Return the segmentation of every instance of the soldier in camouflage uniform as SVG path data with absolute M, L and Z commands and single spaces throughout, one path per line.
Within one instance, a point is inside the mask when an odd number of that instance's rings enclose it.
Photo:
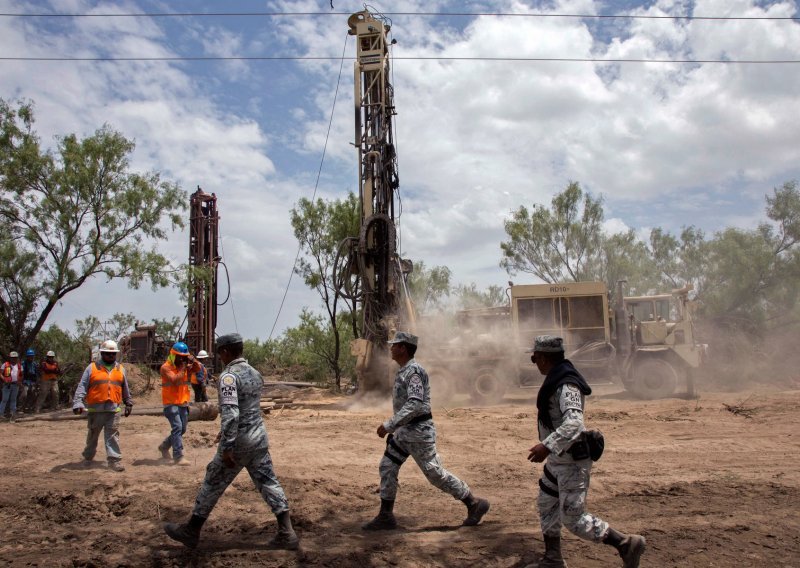
M 259 492 L 277 518 L 279 531 L 269 544 L 271 548 L 298 549 L 299 540 L 292 526 L 287 498 L 274 472 L 268 445 L 268 438 L 260 410 L 260 400 L 263 384 L 262 376 L 243 357 L 243 339 L 238 333 L 220 336 L 217 341 L 217 352 L 225 367 L 218 380 L 219 405 L 221 418 L 221 430 L 218 436 L 219 445 L 217 453 L 207 467 L 206 475 L 196 500 L 192 515 L 187 524 L 167 523 L 164 528 L 167 535 L 193 549 L 199 542 L 200 530 L 220 497 L 242 469 L 246 468 Z
M 398 477 L 401 467 L 410 455 L 414 459 L 430 483 L 466 504 L 468 516 L 462 523 L 466 526 L 477 525 L 490 508 L 489 501 L 475 497 L 465 483 L 444 469 L 436 449 L 436 432 L 431 413 L 429 377 L 423 367 L 413 359 L 417 348 L 418 338 L 410 333 L 397 332 L 393 340 L 389 341 L 392 359 L 400 365 L 393 389 L 393 416 L 377 428 L 377 435 L 382 438 L 388 435 L 386 450 L 379 466 L 381 507 L 378 515 L 362 528 L 366 530 L 387 530 L 397 528 L 397 522 L 392 512 L 398 487 Z
M 525 568 L 562 568 L 566 566 L 561 554 L 560 539 L 562 524 L 579 538 L 610 545 L 616 548 L 626 568 L 637 568 L 646 543 L 644 537 L 637 535 L 627 535 L 614 530 L 603 520 L 585 511 L 585 506 L 589 488 L 592 463 L 584 433 L 583 415 L 586 396 L 592 392 L 585 380 L 569 360 L 564 358 L 563 340 L 559 337 L 540 336 L 535 339 L 531 360 L 545 377 L 537 397 L 539 443 L 530 449 L 528 460 L 539 463 L 547 460 L 539 484 L 540 489 L 537 503 L 546 551 L 538 564 L 532 564 Z

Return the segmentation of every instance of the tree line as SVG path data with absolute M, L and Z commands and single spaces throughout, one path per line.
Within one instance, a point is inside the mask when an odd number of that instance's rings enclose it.
M 76 323 L 76 334 L 44 325 L 56 304 L 92 277 L 122 278 L 134 289 L 147 282 L 154 288 L 179 286 L 184 297 L 191 280 L 209 276 L 191 273 L 186 265 L 173 266 L 157 248 L 170 231 L 183 226 L 188 194 L 156 172 L 136 173 L 129 168 L 134 143 L 107 125 L 81 140 L 74 133 L 58 138 L 55 149 L 45 151 L 35 131 L 33 105 L 29 101 L 13 105 L 0 98 L 0 216 L 5 230 L 0 232 L 0 352 L 36 345 L 44 337 L 79 346 L 96 334 L 100 322 L 94 315 Z M 571 182 L 547 204 L 534 204 L 511 211 L 504 223 L 506 238 L 499 245 L 499 264 L 510 276 L 529 275 L 532 282 L 605 281 L 611 291 L 618 280 L 626 280 L 630 294 L 661 292 L 691 284 L 701 320 L 761 337 L 775 330 L 796 328 L 798 321 L 797 298 L 800 291 L 800 191 L 794 179 L 765 194 L 765 218 L 753 229 L 726 228 L 708 235 L 698 227 L 686 226 L 674 234 L 661 228 L 651 229 L 647 238 L 640 238 L 636 229 L 610 234 L 603 230 L 603 199 L 584 191 L 578 182 Z M 266 370 L 296 368 L 306 379 L 324 381 L 331 377 L 336 387 L 354 374 L 348 342 L 362 335 L 357 283 L 340 260 L 346 239 L 359 234 L 359 202 L 353 192 L 340 199 L 299 200 L 290 212 L 291 225 L 302 252 L 294 271 L 320 298 L 319 309 L 304 308 L 297 324 L 272 340 L 248 339 L 244 350 L 250 361 Z M 407 283 L 417 311 L 423 314 L 501 305 L 507 302 L 504 284 L 481 289 L 474 283 L 455 283 L 451 269 L 416 260 Z M 180 317 L 157 322 L 166 338 L 178 332 Z M 115 314 L 116 325 L 131 328 L 134 314 Z

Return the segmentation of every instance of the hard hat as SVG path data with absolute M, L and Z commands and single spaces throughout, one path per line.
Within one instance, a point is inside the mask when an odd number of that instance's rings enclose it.
M 13 351 L 9 353 L 9 358 L 18 358 L 18 353 L 15 351 Z
M 172 347 L 170 353 L 175 355 L 182 356 L 189 356 L 189 349 L 186 343 L 182 342 L 176 342 Z
M 207 352 L 204 350 L 200 350 L 202 351 L 199 351 L 196 357 L 198 359 L 202 359 L 207 358 L 209 357 Z
M 33 356 L 35 355 L 35 351 L 33 349 L 29 348 L 26 352 L 26 356 Z
M 119 351 L 118 346 L 116 342 L 112 340 L 107 340 L 102 343 L 100 347 L 100 352 L 109 352 L 118 353 Z
M 47 357 L 55 357 L 55 352 L 51 350 L 52 351 L 48 351 L 46 354 Z

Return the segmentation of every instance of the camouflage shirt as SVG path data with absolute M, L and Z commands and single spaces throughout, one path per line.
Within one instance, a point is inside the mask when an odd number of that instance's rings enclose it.
M 435 440 L 435 429 L 432 420 L 427 420 L 413 424 L 408 424 L 414 419 L 425 414 L 431 413 L 431 403 L 429 378 L 424 368 L 413 359 L 400 368 L 397 372 L 393 389 L 393 409 L 394 415 L 384 423 L 384 428 L 391 433 L 396 432 L 399 438 L 411 441 L 429 442 Z
M 233 449 L 237 452 L 246 452 L 268 447 L 268 438 L 260 407 L 263 380 L 259 372 L 247 363 L 244 358 L 238 358 L 228 364 L 219 377 L 218 384 L 219 405 L 221 418 L 221 434 L 219 451 Z
M 583 413 L 585 398 L 579 389 L 573 384 L 567 383 L 558 388 L 548 400 L 548 410 L 555 429 L 551 430 L 539 423 L 539 440 L 551 451 L 550 460 L 557 462 L 574 462 L 570 455 L 565 453 L 585 429 L 583 418 Z

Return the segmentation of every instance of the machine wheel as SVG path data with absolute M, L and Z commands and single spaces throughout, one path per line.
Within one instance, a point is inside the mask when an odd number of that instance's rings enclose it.
M 495 404 L 501 401 L 505 393 L 506 387 L 505 383 L 498 375 L 496 369 L 492 367 L 485 366 L 479 368 L 471 380 L 470 385 L 470 397 L 474 404 Z
M 635 376 L 632 386 L 632 392 L 638 397 L 644 399 L 655 399 L 667 397 L 673 394 L 676 388 L 678 381 L 678 375 L 674 367 L 664 360 L 652 358 L 647 358 L 635 364 L 634 369 Z

